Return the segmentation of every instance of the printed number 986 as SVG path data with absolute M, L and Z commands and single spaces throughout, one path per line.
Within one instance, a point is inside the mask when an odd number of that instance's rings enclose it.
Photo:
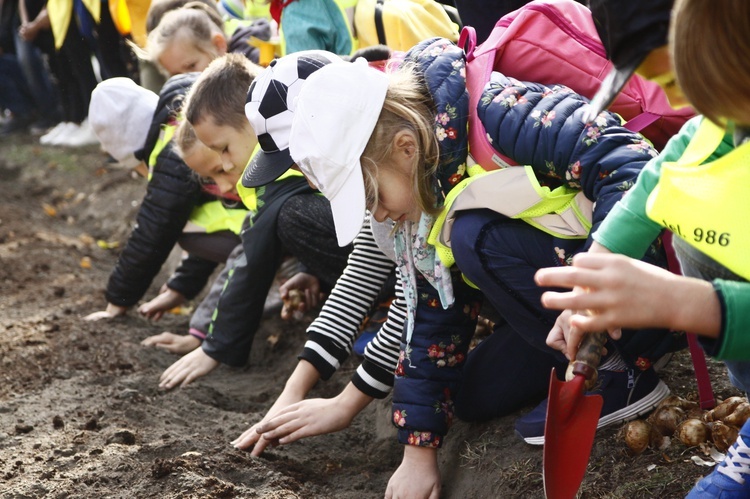
M 703 242 L 707 244 L 718 244 L 721 246 L 728 246 L 730 242 L 730 233 L 718 233 L 713 230 L 705 230 L 701 228 L 695 228 L 693 232 L 694 241 L 699 242 Z

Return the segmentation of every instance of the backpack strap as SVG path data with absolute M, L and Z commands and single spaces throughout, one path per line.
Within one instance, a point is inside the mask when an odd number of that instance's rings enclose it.
M 384 0 L 377 0 L 374 7 L 374 20 L 378 39 L 379 43 L 383 45 L 387 45 L 386 40 L 385 29 L 383 19 L 383 8 Z
M 627 129 L 633 132 L 639 132 L 643 130 L 655 122 L 663 116 L 646 111 L 645 111 L 640 114 L 632 118 L 623 125 Z
M 473 61 L 474 57 L 474 51 L 477 45 L 477 37 L 475 28 L 471 26 L 464 26 L 461 30 L 458 42 L 457 44 L 459 48 L 463 49 L 465 53 L 467 62 Z
M 716 404 L 715 397 L 712 388 L 704 351 L 699 344 L 696 335 L 692 333 L 686 333 L 688 345 L 694 370 L 698 391 L 700 407 L 705 410 L 713 408 Z M 680 266 L 673 249 L 672 244 L 672 233 L 665 231 L 662 236 L 662 240 L 668 263 L 668 268 L 673 274 L 681 275 Z

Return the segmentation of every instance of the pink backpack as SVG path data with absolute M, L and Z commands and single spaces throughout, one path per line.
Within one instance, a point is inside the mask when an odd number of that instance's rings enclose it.
M 468 26 L 463 28 L 458 44 L 465 51 L 467 63 L 466 74 L 470 99 L 469 140 L 471 154 L 478 163 L 487 169 L 514 163 L 496 152 L 487 139 L 485 129 L 476 112 L 483 88 L 489 81 L 492 70 L 517 79 L 549 85 L 562 84 L 591 99 L 612 67 L 596 29 L 590 11 L 584 6 L 572 0 L 535 0 L 501 18 L 485 42 L 477 47 L 475 30 Z M 635 75 L 629 82 L 609 109 L 627 121 L 625 126 L 632 131 L 639 131 L 660 150 L 666 143 L 695 112 L 690 108 L 676 110 L 670 107 L 665 94 L 658 85 Z

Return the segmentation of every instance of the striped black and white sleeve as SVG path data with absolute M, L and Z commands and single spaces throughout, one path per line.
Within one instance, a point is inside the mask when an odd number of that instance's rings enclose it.
M 319 315 L 307 329 L 308 339 L 299 358 L 304 359 L 313 364 L 319 372 L 322 379 L 328 379 L 351 353 L 354 340 L 359 332 L 359 328 L 380 292 L 382 287 L 395 265 L 378 247 L 373 235 L 368 217 L 355 241 L 353 250 L 349 257 L 346 268 L 331 292 Z M 382 390 L 372 388 L 365 392 L 372 396 L 381 396 Z M 388 376 L 378 375 L 375 379 L 384 379 Z M 395 366 L 395 360 L 390 368 L 391 374 Z M 379 354 L 375 358 L 384 356 Z

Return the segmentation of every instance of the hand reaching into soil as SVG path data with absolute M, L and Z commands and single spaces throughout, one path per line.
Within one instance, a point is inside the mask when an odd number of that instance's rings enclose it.
M 161 288 L 159 295 L 148 302 L 140 306 L 138 310 L 140 314 L 157 322 L 162 317 L 164 313 L 184 303 L 186 300 L 183 294 L 168 287 L 165 283 Z
M 299 361 L 295 370 L 289 378 L 281 394 L 262 420 L 249 428 L 239 437 L 229 444 L 239 449 L 247 449 L 254 446 L 251 454 L 256 457 L 260 455 L 269 444 L 274 445 L 279 443 L 261 437 L 261 428 L 281 411 L 294 404 L 303 400 L 308 393 L 320 378 L 320 372 L 310 363 L 304 359 Z
M 401 464 L 389 481 L 385 495 L 385 499 L 402 499 L 406 498 L 439 499 L 441 487 L 439 468 L 437 462 L 437 449 L 407 445 L 404 448 L 404 456 Z
M 336 397 L 329 399 L 315 399 L 305 400 L 288 406 L 282 409 L 268 421 L 262 421 L 246 432 L 232 444 L 239 448 L 247 448 L 254 440 L 261 444 L 265 441 L 262 448 L 257 452 L 254 448 L 253 455 L 259 455 L 268 444 L 281 445 L 291 443 L 302 438 L 334 432 L 347 428 L 355 416 L 374 399 L 364 394 L 350 382 L 345 389 Z M 258 438 L 250 433 L 254 428 L 258 435 Z
M 120 316 L 124 315 L 127 311 L 129 307 L 122 307 L 109 303 L 104 311 L 95 312 L 84 317 L 84 321 L 96 321 L 104 319 L 111 319 Z
M 148 337 L 141 342 L 141 346 L 151 346 L 168 351 L 168 352 L 182 355 L 193 351 L 201 345 L 201 339 L 189 334 L 185 335 L 180 335 L 169 332 L 162 332 L 162 333 Z
M 289 320 L 309 310 L 316 308 L 324 297 L 320 290 L 320 284 L 318 279 L 313 275 L 303 272 L 299 272 L 292 277 L 279 287 L 279 292 L 283 302 L 281 313 L 282 320 Z M 291 300 L 293 289 L 302 293 L 302 300 Z
M 219 365 L 219 362 L 215 360 L 203 352 L 202 348 L 197 348 L 180 359 L 164 371 L 160 378 L 159 388 L 170 389 L 178 385 L 182 388 L 195 380 L 209 373 Z

